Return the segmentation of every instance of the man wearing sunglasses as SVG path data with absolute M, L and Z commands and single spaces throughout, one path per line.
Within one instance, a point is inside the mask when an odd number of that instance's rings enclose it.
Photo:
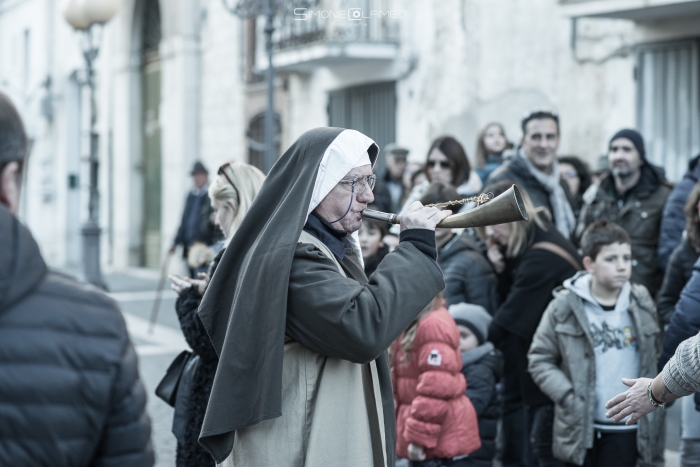
M 548 111 L 533 111 L 526 115 L 521 122 L 523 135 L 520 146 L 517 150 L 515 156 L 493 172 L 487 180 L 486 185 L 499 181 L 506 180 L 514 181 L 520 189 L 527 191 L 535 207 L 544 207 L 548 209 L 558 230 L 568 239 L 576 228 L 576 220 L 570 202 L 570 195 L 566 183 L 560 179 L 557 157 L 560 136 L 558 115 Z

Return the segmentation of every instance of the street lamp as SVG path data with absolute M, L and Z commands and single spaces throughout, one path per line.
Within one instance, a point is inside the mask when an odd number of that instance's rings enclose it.
M 84 277 L 86 281 L 99 287 L 107 289 L 101 275 L 100 260 L 100 243 L 99 210 L 98 174 L 99 162 L 97 153 L 98 149 L 99 136 L 95 129 L 96 117 L 94 70 L 94 63 L 99 51 L 99 47 L 96 29 L 111 19 L 116 13 L 120 4 L 120 0 L 69 0 L 64 9 L 64 17 L 69 24 L 83 35 L 83 55 L 86 61 L 87 71 L 86 79 L 82 84 L 86 84 L 89 88 L 90 119 L 89 130 L 90 139 L 89 156 L 90 175 L 88 217 L 81 230 L 83 238 L 83 261 Z

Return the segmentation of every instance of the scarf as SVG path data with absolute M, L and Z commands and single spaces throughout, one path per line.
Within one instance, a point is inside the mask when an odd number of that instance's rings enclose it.
M 550 174 L 547 174 L 538 169 L 520 148 L 517 154 L 526 164 L 530 173 L 543 187 L 548 193 L 553 212 L 552 211 L 553 220 L 557 229 L 565 238 L 569 239 L 573 231 L 576 227 L 577 222 L 568 199 L 562 187 L 556 158 L 554 158 Z

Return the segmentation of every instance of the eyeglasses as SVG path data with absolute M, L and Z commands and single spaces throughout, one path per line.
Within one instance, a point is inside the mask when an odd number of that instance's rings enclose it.
M 373 174 L 369 176 L 356 178 L 349 180 L 341 180 L 337 183 L 344 185 L 347 190 L 349 186 L 349 191 L 359 194 L 363 193 L 369 185 L 371 191 L 374 187 L 376 182 L 377 176 Z
M 437 163 L 441 168 L 446 169 L 450 168 L 450 163 L 447 161 L 440 161 L 440 162 L 432 160 L 428 160 L 430 161 L 427 161 L 426 166 L 429 168 L 434 168 Z
M 231 185 L 235 192 L 237 197 L 239 197 L 238 191 L 235 185 L 227 174 L 225 170 L 225 168 L 230 167 L 232 163 L 228 162 L 227 162 L 222 165 L 219 168 L 217 172 L 218 175 L 223 175 Z
M 575 170 L 569 170 L 561 173 L 561 177 L 562 176 L 565 178 L 575 178 L 579 176 L 577 171 Z

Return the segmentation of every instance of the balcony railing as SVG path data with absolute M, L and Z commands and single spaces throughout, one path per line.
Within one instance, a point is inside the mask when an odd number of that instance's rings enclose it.
M 401 3 L 394 0 L 312 0 L 307 2 L 305 8 L 294 8 L 277 14 L 273 38 L 274 56 L 273 60 L 276 68 L 296 71 L 307 72 L 319 66 L 332 66 L 369 61 L 389 61 L 395 59 L 398 53 L 401 24 L 407 22 L 408 13 L 400 8 Z M 259 18 L 257 24 L 256 69 L 262 70 L 267 68 L 267 60 L 265 52 L 264 18 Z
M 407 13 L 399 9 L 391 9 L 392 2 L 385 0 L 366 0 L 348 1 L 316 0 L 309 3 L 309 8 L 297 8 L 281 16 L 274 38 L 276 49 L 281 50 L 318 43 L 345 43 L 352 42 L 389 43 L 398 41 L 400 22 L 406 18 Z

